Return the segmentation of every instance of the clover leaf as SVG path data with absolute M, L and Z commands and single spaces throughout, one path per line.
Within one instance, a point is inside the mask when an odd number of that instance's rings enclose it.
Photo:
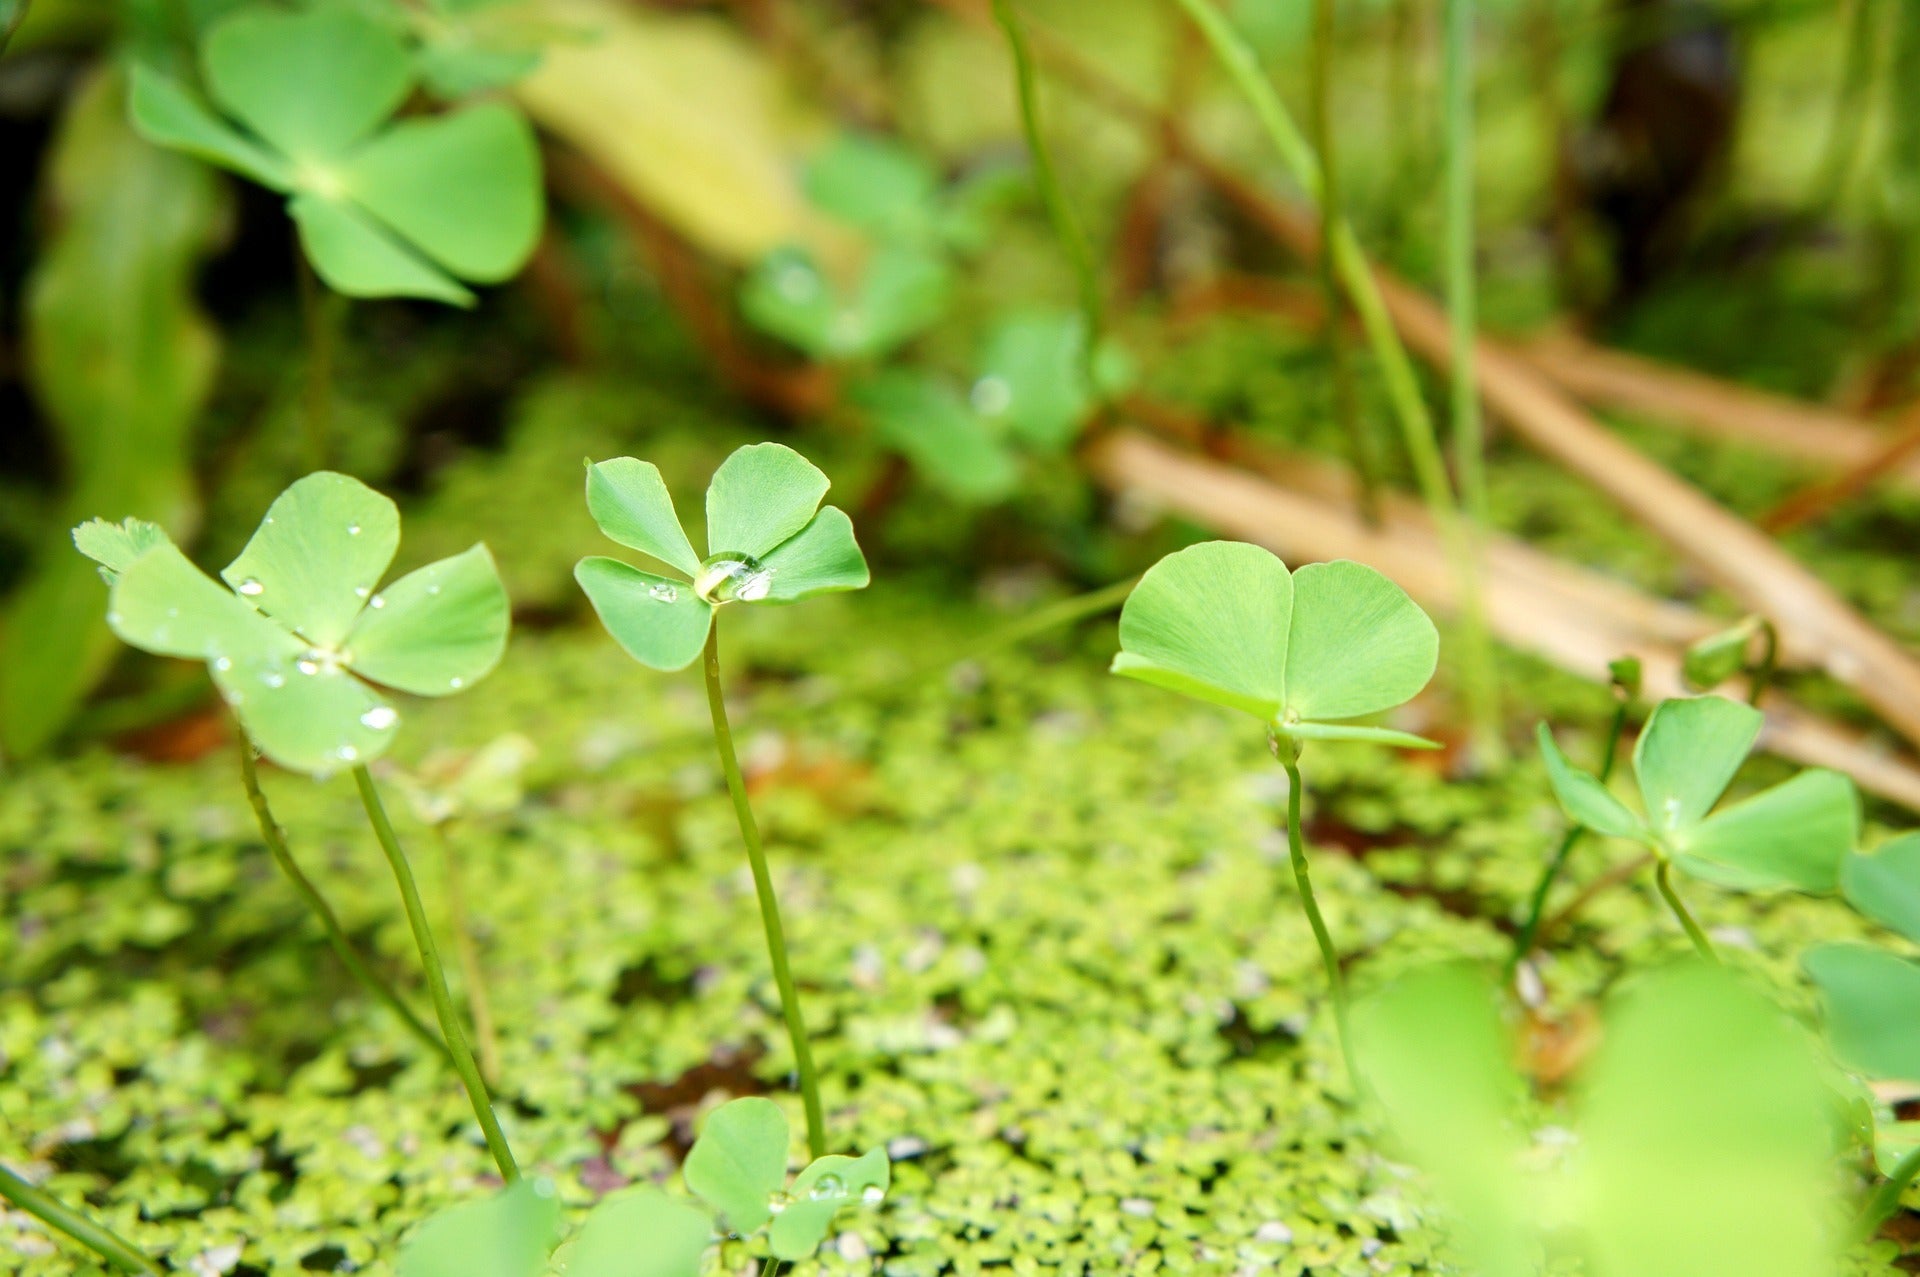
M 763 443 L 738 449 L 715 471 L 706 494 L 708 557 L 697 557 L 677 517 L 663 479 L 655 466 L 627 456 L 589 465 L 585 492 L 590 512 L 608 538 L 652 557 L 677 573 L 671 577 L 643 571 L 617 559 L 595 556 L 581 560 L 574 573 L 610 634 L 637 661 L 664 672 L 686 667 L 702 652 L 717 607 L 732 602 L 789 603 L 818 593 L 863 588 L 871 577 L 846 513 L 820 503 L 830 485 L 826 476 L 798 453 L 778 443 Z
M 976 412 L 950 383 L 915 369 L 891 368 L 855 383 L 849 390 L 849 400 L 870 421 L 879 438 L 906 457 L 927 481 L 957 501 L 986 504 L 1009 497 L 1018 487 L 1020 475 L 1018 458 L 997 431 Z
M 1861 913 L 1916 944 L 1920 944 L 1920 833 L 1910 833 L 1893 839 L 1871 853 L 1853 852 L 1847 856 L 1841 867 L 1841 887 L 1846 900 Z
M 857 1158 L 830 1153 L 812 1162 L 787 1186 L 786 1161 L 791 1129 L 783 1113 L 773 1102 L 757 1097 L 732 1101 L 714 1111 L 683 1165 L 686 1186 L 714 1208 L 734 1233 L 749 1235 L 769 1225 L 769 1246 L 775 1258 L 787 1261 L 803 1260 L 817 1249 L 839 1211 L 851 1204 L 877 1205 L 889 1188 L 890 1170 L 886 1151 L 878 1147 Z
M 1860 807 L 1852 782 L 1841 773 L 1815 768 L 1717 812 L 1713 811 L 1756 740 L 1765 716 L 1750 706 L 1716 696 L 1666 700 L 1656 708 L 1635 746 L 1633 764 L 1643 809 L 1637 814 L 1589 774 L 1569 764 L 1543 723 L 1537 737 L 1555 795 L 1570 819 L 1600 834 L 1639 841 L 1698 878 L 1735 888 L 1791 888 L 1820 895 L 1838 888 L 1842 863 L 1857 839 Z
M 1819 990 L 1828 1036 L 1837 1057 L 1870 1077 L 1920 1081 L 1920 965 L 1885 950 L 1861 944 L 1840 943 L 1817 946 L 1803 957 L 1802 964 Z
M 392 501 L 346 475 L 320 471 L 295 482 L 278 497 L 239 556 L 213 582 L 154 526 L 93 521 L 74 530 L 75 543 L 110 577 L 108 624 L 124 642 L 151 653 L 207 661 L 214 680 L 258 749 L 284 768 L 320 775 L 376 757 L 389 748 L 401 716 L 380 694 L 381 687 L 427 696 L 446 696 L 490 673 L 503 652 L 510 621 L 507 596 L 484 544 L 420 568 L 375 593 L 398 548 L 399 519 Z
M 1092 369 L 1097 386 L 1089 384 L 1085 357 L 1086 325 L 1081 315 L 1063 311 L 1017 311 L 998 322 L 986 337 L 977 377 L 968 396 L 976 411 L 1003 426 L 1009 435 L 1043 451 L 1058 451 L 1073 443 L 1101 394 L 1112 395 L 1125 389 L 1132 379 L 1132 369 L 1122 349 L 1108 341 L 1097 346 Z
M 1402 705 L 1426 686 L 1437 664 L 1438 635 L 1430 619 L 1398 586 L 1374 569 L 1349 560 L 1309 565 L 1292 572 L 1269 551 L 1246 543 L 1216 541 L 1199 544 L 1167 556 L 1145 574 L 1123 608 L 1119 629 L 1121 650 L 1112 662 L 1112 672 L 1252 714 L 1278 736 L 1294 740 L 1349 739 L 1432 749 L 1433 743 L 1400 731 L 1344 722 Z
M 742 311 L 754 325 L 818 360 L 864 359 L 885 355 L 931 326 L 947 308 L 953 286 L 952 270 L 937 256 L 912 244 L 884 243 L 863 259 L 857 276 L 847 286 L 830 279 L 807 250 L 793 245 L 777 249 L 761 260 L 746 277 L 741 294 Z
M 513 274 L 532 251 L 542 218 L 539 154 L 530 126 L 504 103 L 487 103 L 441 115 L 389 123 L 414 88 L 415 65 L 399 32 L 369 16 L 335 4 L 295 12 L 245 8 L 212 26 L 199 51 L 211 107 L 183 85 L 148 67 L 135 68 L 131 97 L 133 123 L 147 140 L 199 156 L 285 195 L 307 257 L 326 284 L 349 296 L 411 296 L 469 305 L 474 297 L 460 281 L 495 283 Z
M 560 1205 L 550 1183 L 524 1179 L 485 1199 L 462 1203 L 434 1214 L 416 1230 L 400 1251 L 396 1267 L 398 1277 L 536 1277 L 545 1270 L 548 1256 L 558 1236 Z
M 569 1277 L 697 1277 L 702 1256 L 714 1239 L 713 1219 L 707 1214 L 654 1188 L 642 1186 L 608 1196 L 592 1210 L 567 1250 L 565 1270 Z

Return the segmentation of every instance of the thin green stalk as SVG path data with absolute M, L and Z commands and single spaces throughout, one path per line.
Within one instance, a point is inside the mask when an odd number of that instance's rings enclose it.
M 1479 738 L 1489 747 L 1498 740 L 1496 681 L 1481 595 L 1476 547 L 1456 505 L 1435 428 L 1413 368 L 1350 223 L 1336 212 L 1324 218 L 1329 234 L 1321 251 L 1330 253 L 1381 370 L 1418 489 L 1442 537 L 1460 590 L 1463 683 Z M 1319 164 L 1281 100 L 1263 74 L 1253 50 L 1211 0 L 1174 0 L 1207 40 L 1218 60 L 1245 97 L 1286 167 L 1315 202 L 1324 199 L 1324 180 Z
M 1718 955 L 1711 941 L 1700 927 L 1678 894 L 1671 881 L 1671 862 L 1662 854 L 1657 859 L 1656 884 L 1660 893 L 1700 955 L 1710 961 L 1718 962 Z
M 370 773 L 365 766 L 354 767 L 354 778 L 371 825 L 393 871 L 419 952 L 442 1032 L 489 1149 L 504 1180 L 511 1185 L 521 1179 L 519 1168 L 498 1122 L 488 1091 L 462 1029 L 443 967 L 408 860 L 402 850 Z
M 1083 371 L 1090 391 L 1099 394 L 1095 371 L 1096 353 L 1105 328 L 1101 290 L 1089 241 L 1070 208 L 1040 125 L 1037 78 L 1027 41 L 1008 0 L 992 0 L 993 15 L 1006 38 L 1013 61 L 1023 134 L 1034 165 L 1036 182 L 1050 220 L 1075 274 L 1085 338 L 1082 348 Z
M 1507 964 L 1509 977 L 1531 950 L 1539 930 L 1546 901 L 1573 851 L 1585 837 L 1585 826 L 1574 824 L 1566 831 L 1560 845 L 1536 884 L 1525 920 L 1516 935 L 1515 942 Z M 1620 694 L 1616 701 L 1599 764 L 1598 777 L 1603 785 L 1609 779 L 1615 764 L 1619 743 L 1630 706 L 1629 697 Z
M 1321 333 L 1330 368 L 1335 417 L 1346 440 L 1359 486 L 1358 496 L 1361 516 L 1370 527 L 1380 525 L 1380 469 L 1371 424 L 1361 416 L 1343 335 L 1343 298 L 1330 254 L 1321 253 L 1315 266 L 1326 309 Z M 1329 219 L 1338 216 L 1343 206 L 1330 105 L 1335 21 L 1335 0 L 1315 0 L 1314 14 L 1310 125 L 1323 176 L 1320 206 L 1324 239 Z
M 1897 1211 L 1904 1193 L 1920 1172 L 1920 1146 L 1905 1154 L 1865 1203 L 1856 1219 L 1852 1232 L 1854 1244 L 1860 1244 L 1869 1241 L 1877 1234 L 1882 1224 Z
M 1473 0 L 1446 0 L 1444 19 L 1445 176 L 1446 204 L 1445 258 L 1446 294 L 1450 332 L 1450 396 L 1454 471 L 1470 529 L 1486 528 L 1489 517 L 1483 429 L 1476 376 L 1477 302 L 1475 268 L 1475 119 L 1473 101 Z
M 236 732 L 243 784 L 259 829 L 271 855 L 322 926 L 330 944 L 345 967 L 367 992 L 389 1008 L 421 1042 L 450 1065 L 453 1060 L 445 1042 L 406 1005 L 395 990 L 366 963 L 353 945 L 328 902 L 295 861 L 280 826 L 274 816 L 260 784 L 252 743 L 243 731 Z
M 1288 843 L 1293 872 L 1305 912 L 1317 943 L 1329 983 L 1339 1041 L 1351 1085 L 1357 1095 L 1360 1088 L 1360 1075 L 1351 1043 L 1347 995 L 1334 944 L 1321 912 L 1311 883 L 1302 830 L 1302 799 L 1303 783 L 1297 762 L 1282 759 L 1289 782 L 1288 807 Z
M 67 1207 L 6 1167 L 0 1164 L 0 1197 L 91 1250 L 125 1272 L 158 1276 L 163 1271 L 159 1265 L 109 1230 Z
M 1814 209 L 1828 210 L 1839 201 L 1852 171 L 1869 116 L 1865 101 L 1873 80 L 1877 6 L 1876 0 L 1854 0 L 1849 26 L 1845 59 L 1814 190 Z
M 720 679 L 717 618 L 706 639 L 703 666 L 716 746 L 752 872 L 770 959 L 792 1048 L 806 1115 L 810 1155 L 816 1159 L 826 1153 L 824 1120 L 816 1072 L 797 993 L 788 964 L 787 949 L 775 891 L 735 750 Z
M 1762 619 L 1760 625 L 1763 646 L 1761 658 L 1751 673 L 1747 700 L 1749 705 L 1758 708 L 1777 672 L 1779 652 L 1778 630 L 1770 621 Z
M 497 1029 L 483 968 L 472 935 L 468 912 L 464 870 L 459 856 L 446 832 L 445 822 L 432 826 L 442 854 L 448 909 L 454 933 L 454 947 L 462 972 L 475 1034 L 475 1044 L 483 1077 L 492 1085 L 497 1084 L 501 1075 Z

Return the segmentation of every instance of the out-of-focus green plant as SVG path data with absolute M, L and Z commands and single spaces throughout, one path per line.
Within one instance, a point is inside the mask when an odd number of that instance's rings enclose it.
M 887 1153 L 878 1147 L 858 1158 L 830 1154 L 815 1159 L 788 1183 L 787 1161 L 791 1132 L 784 1114 L 769 1100 L 748 1097 L 723 1104 L 709 1116 L 682 1169 L 686 1185 L 707 1209 L 646 1185 L 605 1197 L 591 1212 L 561 1254 L 568 1277 L 697 1277 L 705 1252 L 724 1234 L 749 1238 L 765 1231 L 774 1260 L 795 1264 L 816 1252 L 836 1216 L 849 1205 L 877 1206 L 884 1199 L 891 1178 Z M 536 1277 L 545 1270 L 558 1230 L 558 1208 L 550 1188 L 524 1180 L 489 1198 L 452 1207 L 424 1223 L 404 1247 L 398 1262 L 399 1277 Z
M 605 535 L 680 572 L 677 578 L 648 573 L 615 559 L 593 556 L 579 562 L 575 575 L 610 634 L 632 657 L 653 669 L 681 670 L 704 652 L 703 669 L 716 744 L 753 874 L 765 935 L 807 1114 L 809 1147 L 816 1158 L 826 1153 L 824 1118 L 805 1024 L 791 975 L 775 890 L 736 755 L 721 684 L 716 609 L 731 603 L 790 603 L 821 593 L 865 588 L 871 576 L 847 515 L 836 507 L 820 505 L 831 483 L 819 469 L 784 444 L 764 443 L 737 449 L 715 472 L 706 491 L 708 557 L 696 556 L 657 467 L 629 457 L 588 465 L 587 507 Z
M 1842 863 L 1858 839 L 1859 799 L 1850 778 L 1834 771 L 1811 768 L 1788 781 L 1718 811 L 1714 810 L 1757 738 L 1765 718 L 1757 709 L 1717 696 L 1667 700 L 1657 707 L 1635 745 L 1633 764 L 1641 800 L 1640 813 L 1630 809 L 1593 776 L 1570 765 L 1544 723 L 1536 733 L 1553 789 L 1568 818 L 1598 834 L 1639 842 L 1654 854 L 1658 889 L 1701 954 L 1712 957 L 1713 947 L 1677 894 L 1670 877 L 1674 867 L 1717 885 L 1747 890 L 1788 889 L 1823 895 L 1838 889 Z
M 1351 740 L 1430 749 L 1433 743 L 1400 731 L 1348 721 L 1398 707 L 1424 688 L 1436 669 L 1439 637 L 1430 619 L 1397 585 L 1371 567 L 1345 560 L 1305 566 L 1290 573 L 1283 561 L 1258 546 L 1219 541 L 1202 543 L 1168 556 L 1146 572 L 1123 608 L 1112 672 L 1251 714 L 1265 724 L 1274 750 L 1288 775 L 1288 839 L 1294 876 L 1326 970 L 1342 1051 L 1357 1086 L 1358 1076 L 1349 1028 L 1346 992 L 1335 947 L 1313 892 L 1302 834 L 1303 783 L 1297 762 L 1305 742 L 1316 740 Z
M 401 36 L 389 26 L 341 4 L 325 3 L 299 13 L 249 6 L 212 25 L 200 46 L 200 68 L 211 106 L 183 84 L 149 67 L 136 68 L 130 101 L 134 124 L 151 140 L 198 156 L 285 195 L 308 259 L 326 284 L 349 297 L 411 296 L 469 306 L 474 297 L 462 281 L 494 284 L 514 274 L 531 254 L 541 226 L 540 161 L 531 129 L 512 107 L 493 101 L 434 116 L 392 121 L 415 85 L 416 66 Z
M 51 742 L 105 671 L 115 648 L 100 618 L 94 573 L 72 553 L 63 529 L 101 508 L 129 511 L 185 536 L 199 515 L 189 468 L 190 430 L 211 388 L 218 347 L 214 332 L 194 302 L 191 275 L 215 234 L 220 202 L 203 168 L 142 142 L 124 122 L 122 77 L 104 70 L 86 78 L 69 102 L 43 183 L 54 229 L 26 284 L 24 317 L 30 384 L 58 445 L 66 480 L 44 543 L 35 547 L 33 566 L 0 613 L 0 754 L 23 758 Z
M 1547 1232 L 1568 1232 L 1596 1277 L 1828 1277 L 1842 1269 L 1832 1116 L 1837 1103 L 1811 1039 L 1765 996 L 1723 968 L 1692 961 L 1639 978 L 1607 1009 L 1603 1045 L 1579 1078 L 1573 1127 L 1578 1139 L 1564 1186 L 1548 1184 L 1526 1149 L 1522 1087 L 1489 981 L 1463 968 L 1417 972 L 1362 1002 L 1355 1012 L 1362 1067 L 1407 1155 L 1425 1169 L 1457 1221 L 1459 1246 L 1477 1274 L 1510 1277 L 1540 1271 Z M 1565 1228 L 1550 1230 L 1543 1220 L 1557 1205 Z

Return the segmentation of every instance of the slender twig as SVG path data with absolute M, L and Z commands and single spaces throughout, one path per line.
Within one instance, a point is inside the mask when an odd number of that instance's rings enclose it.
M 4 1166 L 0 1164 L 0 1197 L 96 1253 L 123 1271 L 158 1276 L 163 1270 L 157 1263 L 143 1255 L 139 1250 L 104 1227 L 72 1210 Z
M 1496 680 L 1487 631 L 1474 542 L 1455 502 L 1435 428 L 1410 359 L 1384 301 L 1370 265 L 1347 219 L 1336 212 L 1324 217 L 1328 230 L 1320 250 L 1330 253 L 1381 370 L 1418 488 L 1442 535 L 1459 587 L 1463 683 L 1480 736 L 1490 742 L 1497 739 L 1498 721 L 1493 696 Z M 1312 200 L 1325 197 L 1319 164 L 1244 38 L 1211 0 L 1174 0 L 1208 41 L 1216 57 L 1247 100 L 1273 147 Z
M 1068 203 L 1040 123 L 1037 84 L 1032 59 L 1024 34 L 1008 0 L 992 0 L 993 16 L 1005 36 L 1013 60 L 1022 128 L 1034 168 L 1036 182 L 1050 221 L 1075 274 L 1084 331 L 1081 355 L 1089 393 L 1100 394 L 1095 374 L 1097 349 L 1104 332 L 1103 303 L 1091 245 Z
M 716 746 L 752 872 L 770 960 L 792 1049 L 807 1120 L 809 1152 L 815 1160 L 826 1153 L 824 1121 L 817 1076 L 796 989 L 789 968 L 786 943 L 773 883 L 736 754 L 720 678 L 717 618 L 706 639 L 703 666 Z
M 1303 783 L 1297 763 L 1283 757 L 1282 762 L 1289 780 L 1288 807 L 1288 841 L 1291 864 L 1303 907 L 1318 946 L 1329 984 L 1339 1041 L 1351 1084 L 1357 1095 L 1360 1085 L 1360 1076 L 1351 1042 L 1346 989 L 1333 940 L 1319 908 L 1311 882 L 1302 829 L 1302 799 Z
M 1586 832 L 1585 826 L 1574 824 L 1567 830 L 1556 852 L 1543 872 L 1533 892 L 1526 917 L 1517 934 L 1507 966 L 1509 976 L 1531 951 L 1540 928 L 1546 900 L 1573 851 L 1583 839 Z M 1618 694 L 1599 763 L 1598 778 L 1603 784 L 1610 779 L 1630 705 L 1630 697 Z
M 445 1042 L 408 1007 L 394 988 L 369 966 L 355 948 L 329 903 L 293 858 L 282 828 L 275 819 L 260 783 L 251 739 L 242 731 L 236 733 L 244 787 L 262 837 L 273 858 L 320 923 L 339 960 L 366 991 L 391 1010 L 419 1040 L 450 1065 L 453 1061 Z
M 1379 464 L 1371 424 L 1361 416 L 1352 371 L 1345 347 L 1343 298 L 1330 253 L 1319 254 L 1315 266 L 1325 305 L 1321 337 L 1328 359 L 1335 417 L 1346 440 L 1357 480 L 1359 510 L 1366 523 L 1376 527 L 1381 524 Z M 1321 220 L 1323 240 L 1327 235 L 1330 220 L 1340 215 L 1343 208 L 1338 157 L 1331 121 L 1331 91 L 1335 28 L 1335 0 L 1314 0 L 1310 124 L 1322 174 Z
M 501 1075 L 498 1035 L 485 975 L 472 934 L 465 887 L 465 876 L 460 857 L 447 834 L 445 822 L 435 822 L 433 828 L 442 853 L 449 918 L 453 928 L 455 954 L 461 968 L 475 1034 L 475 1044 L 483 1076 L 490 1085 L 497 1085 Z
M 365 766 L 354 767 L 354 778 L 371 825 L 394 874 L 419 952 L 442 1032 L 489 1149 L 503 1178 L 510 1184 L 520 1180 L 519 1168 L 496 1116 L 489 1095 L 461 1025 L 441 961 L 412 872 L 372 778 Z
M 1852 1231 L 1854 1244 L 1864 1243 L 1877 1234 L 1882 1224 L 1898 1210 L 1904 1193 L 1920 1173 L 1920 1145 L 1905 1154 L 1865 1203 L 1855 1221 Z
M 1658 857 L 1655 878 L 1658 890 L 1699 954 L 1710 961 L 1718 962 L 1718 955 L 1712 943 L 1681 899 L 1671 881 L 1671 862 L 1665 855 Z

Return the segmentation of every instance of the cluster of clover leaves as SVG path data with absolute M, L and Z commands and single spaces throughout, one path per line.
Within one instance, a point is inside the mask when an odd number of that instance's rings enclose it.
M 569 1277 L 696 1277 L 706 1252 L 725 1237 L 752 1238 L 764 1232 L 768 1251 L 776 1261 L 795 1262 L 814 1254 L 839 1214 L 847 1206 L 880 1204 L 889 1188 L 890 1166 L 884 1149 L 876 1148 L 857 1158 L 834 1154 L 817 1157 L 788 1181 L 790 1127 L 779 1106 L 761 1097 L 731 1100 L 713 1111 L 683 1164 L 682 1177 L 697 1203 L 645 1185 L 608 1195 L 592 1209 L 559 1255 Z M 537 1277 L 546 1270 L 560 1232 L 559 1204 L 549 1184 L 524 1179 L 489 1198 L 452 1207 L 424 1223 L 400 1251 L 398 1277 Z
M 902 357 L 903 348 L 938 322 L 950 308 L 960 261 L 988 241 L 996 213 L 1024 184 L 1017 170 L 988 169 L 949 188 L 926 158 L 893 142 L 842 133 L 813 154 L 802 175 L 809 201 L 858 244 L 842 269 L 828 269 L 802 246 L 777 247 L 752 268 L 741 286 L 741 309 L 751 323 L 815 359 L 847 370 L 846 399 L 886 446 L 902 454 L 929 483 L 960 502 L 985 503 L 1005 499 L 1020 485 L 1023 457 L 1058 454 L 1070 445 L 1102 399 L 1125 387 L 1131 368 L 1117 347 L 1102 342 L 1089 377 L 1084 320 L 1076 312 L 1044 308 L 1018 309 L 996 316 L 979 338 L 977 355 L 964 381 Z
M 134 71 L 130 111 L 135 126 L 148 140 L 195 155 L 285 196 L 306 257 L 326 284 L 348 297 L 408 296 L 466 305 L 474 300 L 465 283 L 495 283 L 515 274 L 534 248 L 543 215 L 539 153 L 531 128 L 518 112 L 502 101 L 488 101 L 443 113 L 393 119 L 415 88 L 424 65 L 394 22 L 337 0 L 326 0 L 302 11 L 250 6 L 214 22 L 200 42 L 198 76 L 207 93 L 204 99 L 181 78 L 144 64 Z M 428 60 L 427 69 L 484 78 L 486 65 Z M 455 5 L 456 18 L 473 7 Z

